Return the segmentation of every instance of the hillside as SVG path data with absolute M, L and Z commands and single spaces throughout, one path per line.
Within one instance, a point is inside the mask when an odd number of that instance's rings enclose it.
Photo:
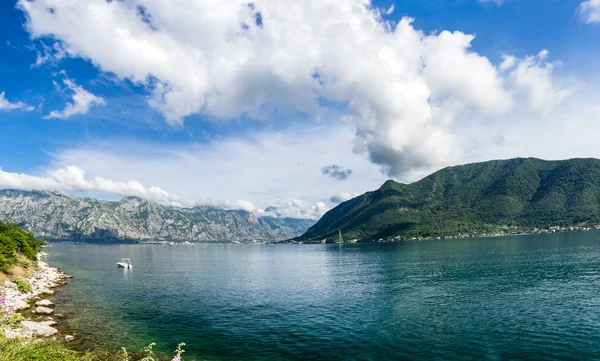
M 35 238 L 32 234 L 21 229 L 13 224 L 5 224 L 0 221 L 0 273 L 8 273 L 13 266 L 22 265 L 28 266 L 30 262 L 35 260 L 37 254 L 41 249 L 43 243 Z
M 0 221 L 16 223 L 41 238 L 47 240 L 63 240 L 100 243 L 115 242 L 157 241 L 226 242 L 235 241 L 244 242 L 253 240 L 274 241 L 298 236 L 314 223 L 314 220 L 302 219 L 259 217 L 250 212 L 237 210 L 227 210 L 211 207 L 180 208 L 164 206 L 135 197 L 128 197 L 115 202 L 79 197 L 56 191 L 38 191 L 0 190 Z
M 445 168 L 411 184 L 404 184 L 389 180 L 378 189 L 342 203 L 325 214 L 319 221 L 297 240 L 305 242 L 336 239 L 338 228 L 342 230 L 345 239 L 365 240 L 386 237 L 409 237 L 416 236 L 431 237 L 496 231 L 504 226 L 515 226 L 524 228 L 579 225 L 600 223 L 600 159 L 573 159 L 561 161 L 548 161 L 532 158 L 518 158 L 507 160 L 498 160 L 457 166 Z

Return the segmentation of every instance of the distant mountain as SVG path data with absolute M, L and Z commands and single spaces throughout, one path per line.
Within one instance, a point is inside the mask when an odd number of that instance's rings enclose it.
M 292 238 L 301 234 L 316 221 L 306 219 L 259 217 L 250 212 L 238 210 L 226 210 L 210 207 L 183 208 L 164 206 L 135 197 L 128 197 L 116 202 L 77 197 L 58 191 L 40 191 L 0 190 L 0 221 L 17 223 L 40 238 L 48 240 L 68 240 L 99 243 L 114 242 L 153 241 L 229 242 L 234 241 L 245 242 L 253 240 L 272 241 Z
M 526 228 L 557 226 L 591 225 L 600 223 L 600 159 L 575 159 L 560 161 L 548 161 L 532 158 L 507 159 L 449 167 L 432 174 L 415 183 L 403 184 L 390 180 L 384 183 L 381 188 L 342 203 L 325 214 L 319 221 L 297 240 L 306 242 L 326 239 L 335 240 L 340 228 L 345 239 L 365 240 L 392 237 L 409 237 L 416 236 L 433 237 L 478 232 L 492 232 L 510 226 Z

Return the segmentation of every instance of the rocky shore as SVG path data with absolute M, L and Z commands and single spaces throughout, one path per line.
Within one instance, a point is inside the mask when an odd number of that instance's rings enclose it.
M 1 328 L 5 336 L 10 339 L 17 338 L 56 337 L 58 332 L 56 328 L 51 327 L 57 324 L 53 316 L 54 311 L 53 308 L 54 304 L 46 298 L 54 294 L 54 289 L 64 284 L 69 277 L 57 268 L 50 267 L 47 263 L 42 261 L 47 254 L 42 252 L 38 256 L 38 269 L 25 279 L 31 287 L 31 291 L 24 293 L 20 292 L 17 284 L 10 281 L 5 281 L 0 286 L 0 295 L 3 295 L 4 307 L 5 312 L 10 313 L 27 310 L 31 309 L 31 313 L 39 320 L 26 320 L 20 321 L 16 326 L 5 326 Z M 72 336 L 66 336 L 65 339 L 72 340 Z

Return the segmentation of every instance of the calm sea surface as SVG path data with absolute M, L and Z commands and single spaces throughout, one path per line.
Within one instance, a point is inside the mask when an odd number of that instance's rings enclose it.
M 178 342 L 186 342 L 185 360 L 516 360 L 600 359 L 600 232 L 533 236 L 355 245 L 205 245 L 183 246 L 135 245 L 107 246 L 77 245 L 52 245 L 49 263 L 62 268 L 75 278 L 57 293 L 56 312 L 69 315 L 62 325 L 81 336 L 77 348 L 139 348 L 155 340 L 159 350 L 173 350 Z M 124 257 L 131 258 L 135 268 L 130 271 L 116 268 L 115 262 Z

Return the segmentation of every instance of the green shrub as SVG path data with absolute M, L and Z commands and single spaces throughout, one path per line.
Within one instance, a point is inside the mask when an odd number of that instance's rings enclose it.
M 0 252 L 0 273 L 7 273 L 12 265 L 12 262 L 8 259 L 2 254 Z
M 24 293 L 26 293 L 32 291 L 32 288 L 28 281 L 24 279 L 19 277 L 15 277 L 13 280 L 13 282 L 15 282 L 18 288 L 19 292 Z
M 13 265 L 21 264 L 24 268 L 29 269 L 31 264 L 36 260 L 36 256 L 44 243 L 34 237 L 32 233 L 22 230 L 18 225 L 12 224 L 7 224 L 0 222 L 0 272 L 7 273 Z M 18 254 L 24 256 L 19 260 Z M 30 261 L 26 261 L 25 258 Z

